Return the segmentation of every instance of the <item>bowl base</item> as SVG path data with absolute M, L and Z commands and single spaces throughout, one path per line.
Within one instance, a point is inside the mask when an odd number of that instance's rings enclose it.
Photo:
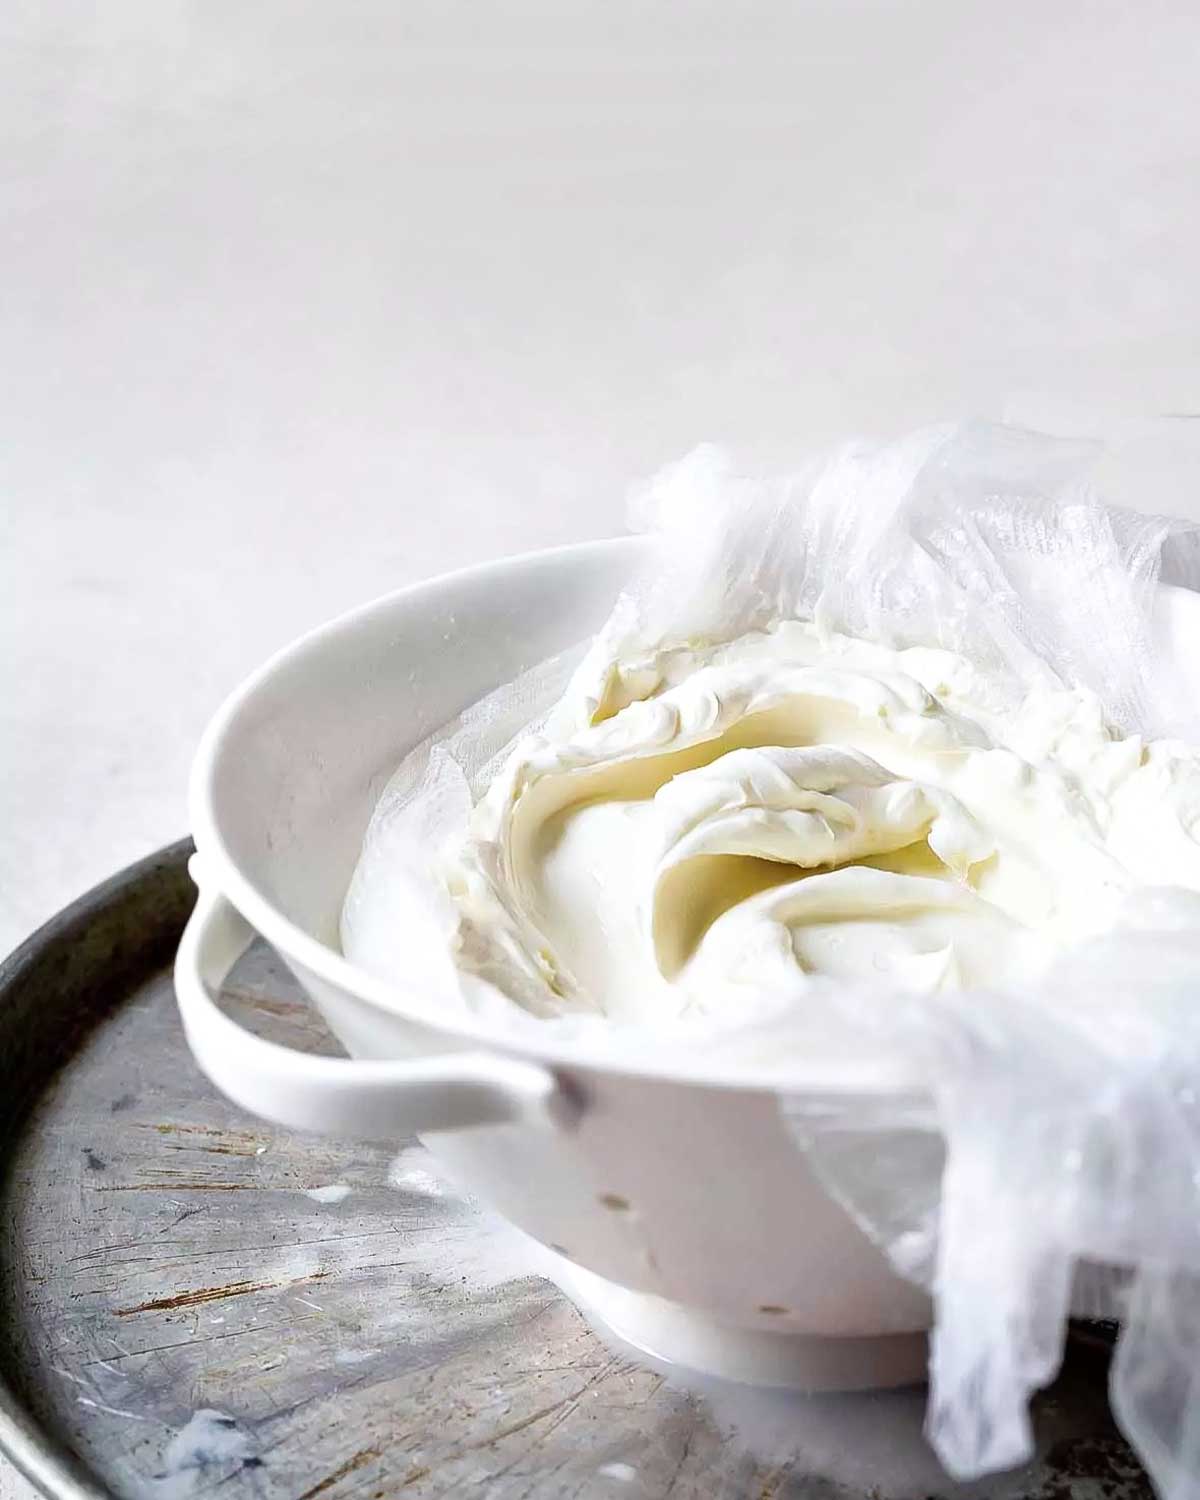
M 689 1306 L 620 1286 L 554 1254 L 549 1274 L 594 1327 L 656 1362 L 739 1383 L 815 1393 L 890 1389 L 924 1383 L 927 1374 L 928 1340 L 924 1333 L 839 1338 L 731 1325 Z

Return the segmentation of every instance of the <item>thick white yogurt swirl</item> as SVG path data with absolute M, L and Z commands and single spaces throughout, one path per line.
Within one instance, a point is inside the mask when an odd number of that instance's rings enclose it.
M 724 645 L 677 650 L 580 676 L 543 731 L 518 743 L 473 813 L 468 836 L 449 856 L 446 875 L 457 913 L 455 961 L 539 1016 L 592 1012 L 622 1023 L 693 1016 L 732 1021 L 752 1015 L 764 998 L 802 1001 L 816 978 L 867 981 L 919 991 L 1018 984 L 1036 975 L 1056 953 L 1110 927 L 1131 888 L 1149 883 L 1200 887 L 1200 755 L 1182 744 L 1113 738 L 1095 698 L 1079 692 L 1037 692 L 1015 712 L 997 686 L 962 658 L 940 650 L 887 648 L 790 623 Z

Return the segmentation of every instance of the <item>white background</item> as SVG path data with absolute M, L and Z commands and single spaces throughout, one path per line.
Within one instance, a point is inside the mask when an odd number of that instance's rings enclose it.
M 1200 423 L 1178 414 L 1200 413 L 1200 11 L 1192 4 L 919 3 L 497 5 L 399 0 L 5 0 L 0 9 L 0 547 L 0 947 L 6 948 L 99 877 L 185 831 L 184 785 L 192 745 L 221 695 L 276 645 L 342 608 L 430 572 L 508 551 L 621 529 L 626 486 L 702 439 L 725 440 L 776 462 L 813 443 L 979 412 L 1113 434 L 1146 465 L 1169 449 L 1135 502 L 1200 512 Z

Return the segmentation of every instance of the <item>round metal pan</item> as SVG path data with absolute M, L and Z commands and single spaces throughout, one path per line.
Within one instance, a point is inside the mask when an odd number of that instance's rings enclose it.
M 66 1500 L 113 1496 L 181 1500 L 220 1490 L 219 1500 L 375 1500 L 481 1494 L 500 1500 L 744 1496 L 762 1500 L 898 1500 L 959 1495 L 1138 1500 L 1152 1491 L 1107 1412 L 1105 1338 L 1076 1331 L 1060 1381 L 1037 1404 L 1038 1458 L 1025 1469 L 966 1488 L 945 1480 L 920 1437 L 923 1392 L 812 1398 L 693 1386 L 599 1340 L 555 1288 L 531 1273 L 514 1236 L 440 1179 L 415 1141 L 396 1150 L 336 1145 L 265 1125 L 234 1110 L 195 1071 L 178 1028 L 168 965 L 193 901 L 184 841 L 119 874 L 57 916 L 0 967 L 0 1446 L 45 1494 Z M 246 1025 L 294 1046 L 331 1051 L 332 1043 L 279 961 L 258 944 L 231 975 L 223 1001 Z

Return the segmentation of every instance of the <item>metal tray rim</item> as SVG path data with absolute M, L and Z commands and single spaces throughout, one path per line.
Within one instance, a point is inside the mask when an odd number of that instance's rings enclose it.
M 25 980 L 39 963 L 76 941 L 102 913 L 126 901 L 135 890 L 183 867 L 195 848 L 190 836 L 164 846 L 105 879 L 57 912 L 0 963 L 0 1008 L 8 994 Z M 0 1451 L 39 1492 L 55 1500 L 111 1500 L 110 1492 L 96 1482 L 84 1465 L 63 1450 L 42 1429 L 0 1371 Z M 158 960 L 160 944 L 147 943 L 146 967 Z

